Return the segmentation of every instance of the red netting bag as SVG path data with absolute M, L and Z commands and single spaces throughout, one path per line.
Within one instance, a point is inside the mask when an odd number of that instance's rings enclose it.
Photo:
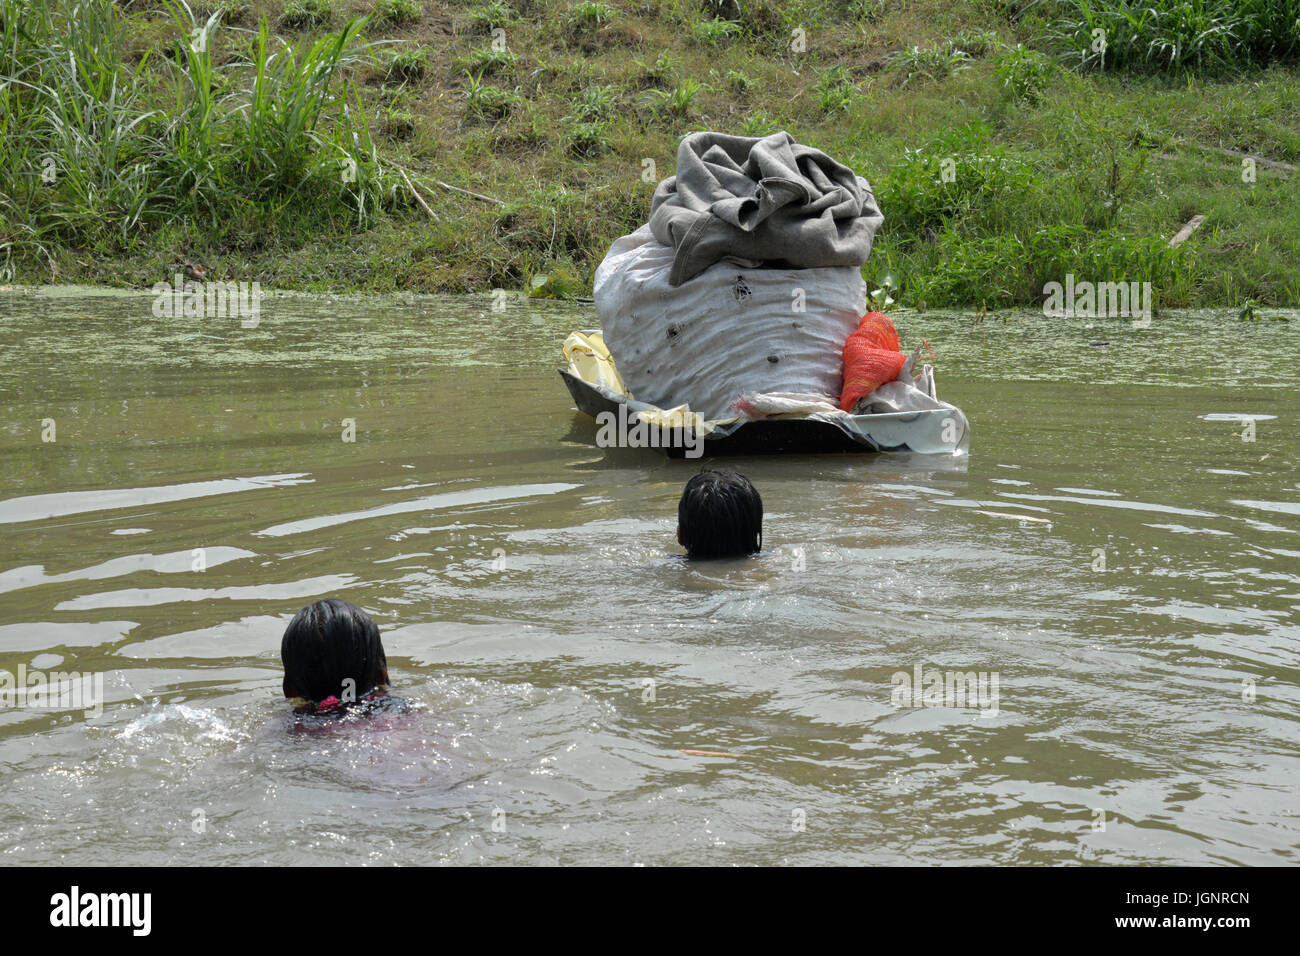
M 897 332 L 891 320 L 884 313 L 872 312 L 863 316 L 856 331 L 849 336 L 843 348 L 844 374 L 840 408 L 850 413 L 858 400 L 872 392 L 881 385 L 897 378 L 906 360 L 906 356 L 901 351 Z

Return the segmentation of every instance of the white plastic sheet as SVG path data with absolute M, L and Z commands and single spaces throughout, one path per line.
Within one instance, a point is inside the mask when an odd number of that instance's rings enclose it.
M 851 267 L 800 269 L 756 268 L 735 260 L 723 260 L 676 288 L 668 284 L 675 250 L 656 241 L 647 225 L 616 241 L 595 273 L 594 295 L 605 343 L 633 399 L 666 409 L 685 404 L 708 420 L 736 416 L 735 404 L 747 393 L 805 393 L 837 402 L 842 384 L 842 346 L 866 309 L 866 288 L 858 269 Z

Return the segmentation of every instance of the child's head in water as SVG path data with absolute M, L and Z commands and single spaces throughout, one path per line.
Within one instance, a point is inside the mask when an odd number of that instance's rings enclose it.
M 283 692 L 297 711 L 326 712 L 345 709 L 348 704 L 359 702 L 368 695 L 379 696 L 387 692 L 388 679 L 386 657 L 376 623 L 365 611 L 348 602 L 337 599 L 325 599 L 304 607 L 291 620 L 282 637 L 281 653 L 284 669 Z
M 690 558 L 714 558 L 744 556 L 761 551 L 763 511 L 761 497 L 748 479 L 738 473 L 709 470 L 695 475 L 687 482 L 678 506 L 678 539 Z

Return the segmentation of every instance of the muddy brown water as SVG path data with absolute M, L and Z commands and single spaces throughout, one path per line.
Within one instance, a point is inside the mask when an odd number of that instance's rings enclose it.
M 905 345 L 925 337 L 937 350 L 939 395 L 963 407 L 974 430 L 968 461 L 897 455 L 726 459 L 753 480 L 766 502 L 765 553 L 748 561 L 690 564 L 674 544 L 676 497 L 699 462 L 668 460 L 652 450 L 600 449 L 555 372 L 564 334 L 597 323 L 589 307 L 514 303 L 495 313 L 488 298 L 268 296 L 255 330 L 232 320 L 154 319 L 150 297 L 77 287 L 0 292 L 0 670 L 100 675 L 106 699 L 99 714 L 8 699 L 0 711 L 0 861 L 91 863 L 1292 863 L 1300 852 L 1297 640 L 1300 636 L 1299 321 L 1242 323 L 1231 312 L 1158 315 L 1148 330 L 1124 321 L 898 313 Z M 341 595 L 371 610 L 382 628 L 396 690 L 419 704 L 407 721 L 324 734 L 293 733 L 279 689 L 278 638 L 294 610 L 324 595 Z M 949 674 L 975 676 L 965 701 L 933 683 Z M 924 694 L 900 696 L 919 674 Z

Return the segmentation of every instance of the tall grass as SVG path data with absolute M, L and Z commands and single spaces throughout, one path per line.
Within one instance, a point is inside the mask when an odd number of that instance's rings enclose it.
M 1149 70 L 1174 69 L 1229 72 L 1278 60 L 1295 60 L 1300 54 L 1300 0 L 1034 0 L 1022 12 L 1041 7 L 1052 22 L 1047 39 L 1060 48 L 1067 60 L 1084 67 Z
M 115 238 L 124 242 L 168 189 L 157 160 L 164 144 L 161 113 L 146 106 L 141 74 L 143 62 L 133 71 L 123 62 L 123 24 L 111 4 L 87 0 L 67 4 L 65 20 L 44 0 L 4 0 L 2 7 L 0 85 L 0 246 L 7 257 L 28 252 L 49 256 L 51 244 L 99 245 Z
M 107 0 L 0 0 L 0 257 L 50 258 L 55 244 L 109 251 L 131 248 L 143 230 L 186 219 L 218 224 L 247 216 L 251 209 L 269 222 L 288 201 L 308 195 L 308 205 L 324 219 L 345 217 L 365 225 L 377 207 L 395 196 L 395 181 L 379 163 L 366 118 L 344 73 L 368 51 L 357 41 L 363 20 L 354 20 L 337 32 L 292 44 L 273 38 L 263 18 L 250 53 L 231 53 L 220 66 L 214 53 L 222 41 L 220 11 L 201 21 L 183 0 L 167 1 L 175 29 L 174 56 L 159 58 L 158 69 L 149 71 L 150 53 L 132 67 L 125 58 L 125 22 L 118 8 Z
M 385 24 L 382 62 L 369 67 L 369 49 L 344 13 L 410 6 L 376 0 L 330 0 L 334 26 L 289 31 L 275 25 L 286 1 L 206 0 L 105 0 L 0 0 L 0 277 L 12 254 L 24 282 L 57 265 L 69 279 L 137 283 L 182 256 L 296 287 L 469 291 L 559 275 L 562 262 L 585 278 L 616 236 L 644 222 L 652 192 L 633 174 L 644 156 L 671 156 L 676 136 L 701 124 L 756 136 L 783 129 L 862 172 L 874 186 L 886 220 L 867 270 L 873 289 L 891 271 L 901 303 L 1028 303 L 1065 266 L 1096 280 L 1151 278 L 1164 306 L 1252 298 L 1278 306 L 1300 297 L 1300 221 L 1293 174 L 1261 164 L 1258 183 L 1245 183 L 1232 150 L 1300 163 L 1300 72 L 1284 63 L 1256 74 L 1250 56 L 1284 58 L 1293 0 L 1237 0 L 1232 15 L 1247 11 L 1279 40 L 1239 54 L 1243 77 L 1106 76 L 1066 70 L 1040 55 L 1042 31 L 1084 7 L 1097 15 L 1122 6 L 1114 0 L 716 0 L 606 1 L 622 20 L 576 39 L 564 17 L 580 0 L 462 0 L 430 5 L 417 28 Z M 436 220 L 415 206 L 387 150 L 397 152 L 417 188 L 421 171 L 503 200 L 504 207 L 437 187 L 426 194 Z M 1159 74 L 1162 53 L 1117 59 L 1125 37 L 1111 28 L 1105 67 Z M 703 47 L 690 31 L 704 17 L 740 24 L 743 33 Z M 1195 213 L 1208 223 L 1171 259 L 1160 245 Z M 1003 23 L 1001 12 L 1026 1 L 1039 6 L 1016 26 Z M 510 50 L 496 50 L 480 37 L 504 23 Z M 1173 10 L 1168 0 L 1125 6 L 1141 26 L 1142 9 Z M 881 72 L 880 55 L 905 45 L 890 71 Z M 807 32 L 807 51 L 793 49 L 795 27 Z M 451 14 L 455 36 L 432 22 Z
M 906 242 L 916 242 L 947 227 L 967 231 L 997 232 L 1017 225 L 1017 218 L 1023 215 L 1016 200 L 1028 193 L 1041 174 L 1006 148 L 992 144 L 988 127 L 978 126 L 957 130 L 917 149 L 907 149 L 878 179 L 876 190 L 881 206 L 887 212 L 885 230 Z
M 336 102 L 335 81 L 340 70 L 352 58 L 349 48 L 361 25 L 354 19 L 336 34 L 291 45 L 272 39 L 267 21 L 261 20 L 252 57 L 252 79 L 247 106 L 230 114 L 231 142 L 247 174 L 247 185 L 255 195 L 275 197 L 299 187 L 330 158 L 319 155 L 326 142 L 318 133 L 324 111 Z M 344 163 L 356 158 L 349 152 L 334 158 Z
M 889 69 L 905 74 L 900 86 L 906 86 L 918 77 L 925 77 L 932 80 L 941 80 L 954 72 L 967 68 L 972 58 L 967 52 L 948 46 L 926 48 L 915 47 L 898 51 L 892 55 L 889 61 Z
M 823 113 L 830 114 L 848 110 L 860 97 L 860 89 L 846 69 L 842 65 L 836 64 L 820 74 L 817 78 L 814 89 L 819 106 Z
M 1118 232 L 1096 232 L 1081 225 L 1056 223 L 1026 235 L 1007 234 L 974 236 L 944 231 L 929 252 L 934 261 L 926 263 L 914 257 L 901 268 L 891 262 L 893 249 L 883 247 L 869 265 L 880 275 L 891 269 L 902 274 L 904 300 L 910 305 L 947 305 L 980 304 L 998 308 L 1042 300 L 1045 283 L 1060 280 L 1068 273 L 1098 281 L 1151 281 L 1158 304 L 1185 300 L 1195 280 L 1192 264 L 1186 261 L 1190 253 L 1182 247 L 1171 249 L 1163 236 L 1134 238 Z
M 907 149 L 874 183 L 886 221 L 866 272 L 879 284 L 888 273 L 901 282 L 900 300 L 907 304 L 1007 306 L 1040 300 L 1044 284 L 1069 272 L 1098 281 L 1151 281 L 1162 302 L 1187 301 L 1195 284 L 1203 278 L 1193 247 L 1169 248 L 1166 235 L 1137 235 L 1125 220 L 1135 189 L 1147 183 L 1145 168 L 1147 150 L 1141 138 L 1116 136 L 1117 130 L 1102 119 L 1075 116 L 1066 153 L 1080 162 L 1056 170 L 1049 158 L 1016 152 L 992 141 L 992 127 L 978 123 L 947 133 L 917 150 Z
M 704 85 L 690 77 L 683 79 L 673 90 L 647 90 L 641 99 L 652 111 L 664 117 L 683 118 L 689 115 L 695 100 L 704 89 Z

